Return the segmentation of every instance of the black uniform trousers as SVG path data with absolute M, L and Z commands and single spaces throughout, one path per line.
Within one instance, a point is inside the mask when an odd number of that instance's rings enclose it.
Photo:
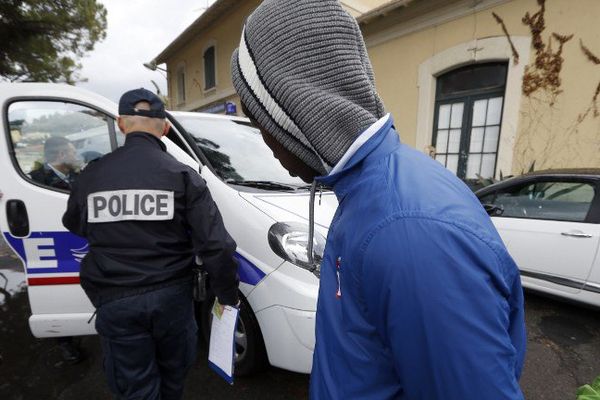
M 112 301 L 100 306 L 97 310 L 96 328 L 101 338 L 104 357 L 104 368 L 110 389 L 117 399 L 169 400 L 182 398 L 185 376 L 196 359 L 197 349 L 197 327 L 194 316 L 191 284 L 187 282 L 141 294 Z

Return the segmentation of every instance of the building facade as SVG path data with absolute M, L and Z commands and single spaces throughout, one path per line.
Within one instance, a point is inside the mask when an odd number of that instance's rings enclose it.
M 600 0 L 401 0 L 391 1 L 344 1 L 345 8 L 357 18 L 363 32 L 375 73 L 377 88 L 404 142 L 430 154 L 464 180 L 504 176 L 528 170 L 534 164 L 536 169 L 582 167 L 600 167 L 600 35 L 596 20 L 600 12 Z M 156 62 L 167 64 L 170 100 L 173 109 L 215 112 L 240 112 L 239 102 L 230 80 L 230 55 L 238 45 L 244 18 L 261 2 L 257 0 L 237 1 L 219 0 L 158 56 Z
M 245 18 L 260 4 L 262 0 L 217 0 L 195 21 L 153 60 L 157 64 L 166 64 L 170 108 L 177 110 L 196 111 L 227 114 L 241 114 L 239 99 L 235 92 L 231 81 L 230 66 L 231 53 L 238 47 Z M 376 8 L 389 0 L 343 0 L 342 4 L 351 15 L 357 17 Z
M 378 90 L 392 115 L 404 142 L 430 153 L 463 179 L 474 179 L 479 175 L 487 177 L 520 173 L 529 170 L 534 162 L 536 169 L 582 167 L 600 167 L 600 30 L 597 26 L 597 17 L 600 13 L 600 2 L 593 0 L 457 0 L 415 0 L 410 2 L 398 1 L 393 9 L 377 10 L 359 17 L 375 72 Z

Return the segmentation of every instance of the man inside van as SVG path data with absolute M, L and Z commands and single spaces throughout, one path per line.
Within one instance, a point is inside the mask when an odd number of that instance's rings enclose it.
M 77 155 L 76 150 L 72 143 L 67 139 L 59 136 L 53 136 L 44 141 L 44 164 L 38 163 L 37 168 L 33 169 L 30 173 L 31 178 L 38 183 L 58 189 L 70 190 L 72 184 L 77 177 L 81 162 Z M 63 360 L 70 364 L 74 364 L 82 360 L 82 353 L 78 346 L 74 341 L 72 337 L 62 337 L 57 339 L 58 346 Z
M 233 82 L 248 115 L 261 130 L 265 141 L 286 169 L 304 180 L 332 187 L 340 203 L 329 230 L 322 264 L 316 321 L 316 342 L 309 395 L 316 400 L 358 399 L 457 400 L 482 399 L 495 400 L 524 399 L 518 383 L 525 354 L 523 295 L 518 270 L 477 198 L 458 178 L 434 160 L 402 143 L 375 89 L 374 76 L 358 23 L 334 0 L 266 0 L 246 19 L 240 43 L 232 58 Z
M 35 181 L 50 187 L 67 190 L 70 190 L 73 182 L 77 178 L 82 162 L 78 156 L 75 148 L 69 140 L 63 137 L 53 136 L 44 141 L 44 164 L 33 170 L 30 173 L 31 178 Z

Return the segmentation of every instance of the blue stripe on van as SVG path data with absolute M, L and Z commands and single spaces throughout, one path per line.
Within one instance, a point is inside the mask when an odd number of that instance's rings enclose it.
M 27 274 L 33 274 L 64 273 L 78 273 L 80 270 L 80 263 L 82 258 L 88 251 L 86 240 L 69 232 L 33 232 L 26 238 L 16 238 L 8 233 L 4 233 L 7 242 L 23 261 L 27 266 Z
M 241 281 L 250 285 L 257 285 L 266 275 L 265 273 L 248 260 L 238 253 L 234 253 L 239 265 L 238 273 Z
M 64 230 L 63 232 L 33 232 L 26 238 L 16 238 L 6 231 L 4 235 L 7 242 L 27 266 L 27 274 L 72 273 L 79 273 L 81 259 L 88 253 L 87 240 Z M 239 263 L 239 274 L 241 282 L 251 285 L 256 285 L 267 275 L 239 253 L 234 255 Z

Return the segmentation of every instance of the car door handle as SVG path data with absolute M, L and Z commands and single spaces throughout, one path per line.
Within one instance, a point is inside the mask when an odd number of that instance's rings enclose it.
M 584 233 L 582 232 L 562 232 L 561 235 L 563 236 L 579 238 L 592 238 L 593 236 L 594 235 Z
M 6 204 L 6 211 L 7 219 L 9 230 L 12 235 L 16 237 L 25 237 L 29 235 L 29 226 L 28 215 L 26 207 L 23 201 L 19 200 L 9 200 Z

